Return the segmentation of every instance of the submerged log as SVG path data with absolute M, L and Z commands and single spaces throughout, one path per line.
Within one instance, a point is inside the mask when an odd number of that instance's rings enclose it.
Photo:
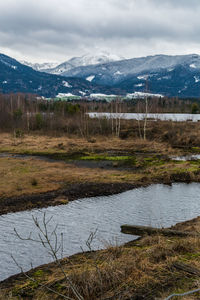
M 143 226 L 129 225 L 122 225 L 121 228 L 121 232 L 125 234 L 138 235 L 136 236 L 152 235 L 159 234 L 167 236 L 176 236 L 185 237 L 189 236 L 194 237 L 200 237 L 200 235 L 199 234 L 190 232 L 173 230 L 172 229 L 160 228 L 156 228 Z

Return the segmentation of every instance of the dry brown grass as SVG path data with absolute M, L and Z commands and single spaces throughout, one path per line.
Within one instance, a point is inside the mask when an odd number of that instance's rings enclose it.
M 63 259 L 63 267 L 85 300 L 98 299 L 102 299 L 125 300 L 130 299 L 134 300 L 141 299 L 146 299 L 150 300 L 157 299 L 163 299 L 168 295 L 175 292 L 182 292 L 199 287 L 199 277 L 174 268 L 173 263 L 179 261 L 200 268 L 200 264 L 195 254 L 200 252 L 200 242 L 195 238 L 169 238 L 158 236 L 153 237 L 147 237 L 129 246 L 115 247 L 109 247 L 108 249 L 95 252 L 75 255 L 69 259 Z M 10 291 L 15 296 L 21 296 L 24 300 L 29 294 L 29 299 L 41 300 L 44 299 L 59 299 L 59 297 L 40 288 L 36 284 L 34 287 L 30 280 L 22 278 L 18 280 L 11 281 L 8 290 L 5 284 L 0 285 L 6 296 Z M 60 270 L 52 264 L 51 265 L 38 268 L 28 273 L 41 283 L 46 284 L 56 290 L 73 298 L 73 295 L 67 285 Z M 199 299 L 197 296 L 191 296 L 184 299 Z M 36 275 L 39 269 L 40 276 Z
M 13 158 L 0 158 L 0 175 L 1 179 L 0 184 L 0 197 L 5 197 L 16 196 L 24 194 L 40 193 L 59 189 L 73 183 L 81 183 L 88 182 L 99 183 L 125 182 L 133 182 L 140 179 L 141 175 L 127 172 L 129 171 L 108 170 L 97 168 L 90 168 L 78 167 L 72 164 L 67 164 L 63 162 L 49 162 L 36 159 L 25 159 L 25 160 Z
M 109 170 L 98 168 L 89 168 L 77 167 L 72 164 L 66 164 L 62 162 L 55 162 L 55 163 L 33 159 L 28 159 L 22 160 L 14 158 L 0 158 L 0 174 L 1 178 L 0 187 L 0 197 L 18 196 L 19 195 L 50 191 L 59 189 L 67 184 L 84 182 L 113 183 L 119 182 L 140 183 L 150 183 L 156 178 L 164 178 L 170 180 L 170 173 L 177 173 L 177 168 L 181 173 L 185 170 L 190 169 L 190 165 L 186 163 L 178 166 L 172 163 L 169 163 L 162 166 L 148 166 L 148 168 L 129 171 L 123 170 Z M 113 137 L 105 137 L 101 136 L 89 141 L 85 139 L 74 137 L 69 138 L 64 136 L 58 137 L 54 137 L 35 135 L 27 135 L 22 139 L 14 139 L 11 134 L 3 133 L 0 136 L 0 152 L 4 151 L 18 153 L 23 153 L 56 154 L 72 154 L 77 152 L 98 153 L 113 151 L 119 152 L 124 151 L 134 154 L 137 152 L 144 152 L 148 158 L 149 153 L 168 154 L 173 154 L 173 150 L 165 144 L 149 141 L 144 141 L 140 139 L 129 139 L 123 140 Z M 143 163 L 138 160 L 139 165 Z
M 15 196 L 38 193 L 43 193 L 68 187 L 70 184 L 79 183 L 129 183 L 143 185 L 155 182 L 170 182 L 173 180 L 178 181 L 191 180 L 200 181 L 199 168 L 199 164 L 194 165 L 188 162 L 183 162 L 177 165 L 175 162 L 166 162 L 156 166 L 148 165 L 143 168 L 143 161 L 137 163 L 142 166 L 141 167 L 130 169 L 119 169 L 115 168 L 109 169 L 82 167 L 76 166 L 73 162 L 67 163 L 61 161 L 53 162 L 45 161 L 35 158 L 22 159 L 11 157 L 5 158 L 0 158 L 0 175 L 1 179 L 0 184 L 0 197 L 7 198 L 11 196 Z
M 136 167 L 128 169 L 126 165 L 121 170 L 116 167 L 111 169 L 101 168 L 79 167 L 72 162 L 70 163 L 66 163 L 61 161 L 53 162 L 40 160 L 36 158 L 30 158 L 22 159 L 11 157 L 0 157 L 0 174 L 1 178 L 0 185 L 0 197 L 6 197 L 37 193 L 42 193 L 63 188 L 74 183 L 82 183 L 86 182 L 91 183 L 118 183 L 147 184 L 155 182 L 164 182 L 179 181 L 190 180 L 199 181 L 200 179 L 198 163 L 194 164 L 190 162 L 185 162 L 177 163 L 169 161 L 165 161 L 161 162 L 158 160 L 151 162 L 151 156 L 149 161 L 148 158 L 148 152 L 145 156 L 137 158 Z M 31 139 L 32 143 L 29 144 L 30 149 L 34 150 L 34 140 L 36 145 L 41 144 L 41 151 L 45 150 L 43 147 L 46 138 L 42 137 L 37 140 L 32 137 L 26 137 Z M 62 140 L 51 140 L 51 147 L 49 146 L 48 151 L 54 154 L 53 145 Z M 118 149 L 123 149 L 119 147 L 122 141 L 116 139 L 118 144 L 112 144 Z M 111 145 L 109 140 L 104 143 L 107 144 L 107 150 Z M 141 147 L 138 142 L 137 146 L 144 149 L 145 142 Z M 153 150 L 148 143 L 148 151 Z M 81 147 L 76 140 L 77 144 L 77 147 Z M 28 141 L 23 142 L 28 145 Z M 17 151 L 21 152 L 20 147 Z M 100 148 L 100 140 L 98 145 Z M 113 162 L 113 166 L 117 163 Z
M 175 151 L 169 146 L 167 144 L 154 141 L 145 141 L 140 139 L 132 138 L 127 139 L 123 140 L 115 137 L 97 136 L 93 139 L 89 139 L 79 138 L 75 136 L 68 137 L 66 136 L 56 137 L 52 136 L 36 135 L 31 134 L 25 135 L 23 139 L 14 139 L 12 135 L 5 133 L 0 133 L 0 152 L 8 151 L 20 153 L 26 151 L 40 152 L 49 153 L 70 153 L 78 151 L 87 151 L 91 152 L 96 151 L 106 151 L 110 150 L 121 151 L 139 151 L 164 153 L 175 153 Z

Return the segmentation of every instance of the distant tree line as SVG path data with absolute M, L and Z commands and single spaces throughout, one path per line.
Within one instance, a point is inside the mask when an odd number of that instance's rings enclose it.
M 75 101 L 47 100 L 32 94 L 0 94 L 0 130 L 3 131 L 13 132 L 16 137 L 24 136 L 22 134 L 32 131 L 38 131 L 44 133 L 49 133 L 56 132 L 57 135 L 62 133 L 78 135 L 82 137 L 87 137 L 95 135 L 106 135 L 125 136 L 131 131 L 135 137 L 140 137 L 144 136 L 144 125 L 140 122 L 123 120 L 120 116 L 124 113 L 145 113 L 146 108 L 144 99 L 140 99 L 124 100 L 120 98 L 110 102 L 102 101 L 88 101 L 83 99 Z M 199 113 L 199 104 L 193 100 L 183 100 L 176 98 L 148 98 L 148 112 L 157 113 L 170 113 L 174 112 L 181 113 Z M 89 118 L 88 112 L 98 112 L 119 113 L 119 118 L 113 119 L 108 118 L 94 119 Z

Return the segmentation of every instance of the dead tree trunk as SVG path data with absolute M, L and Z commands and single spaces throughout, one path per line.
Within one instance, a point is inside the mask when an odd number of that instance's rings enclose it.
M 176 236 L 185 237 L 189 236 L 200 237 L 200 234 L 190 232 L 173 230 L 165 228 L 156 228 L 143 226 L 129 225 L 122 225 L 121 228 L 121 232 L 125 234 L 137 235 L 138 236 L 152 235 L 159 234 L 167 236 Z

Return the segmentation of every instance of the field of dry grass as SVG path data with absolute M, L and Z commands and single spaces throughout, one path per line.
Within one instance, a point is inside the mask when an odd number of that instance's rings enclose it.
M 132 152 L 136 151 L 145 152 L 154 152 L 164 154 L 172 153 L 177 153 L 178 150 L 174 150 L 167 144 L 154 141 L 146 141 L 139 139 L 132 138 L 126 139 L 120 139 L 115 137 L 107 136 L 98 136 L 94 138 L 87 139 L 74 136 L 69 137 L 65 136 L 56 137 L 57 136 L 37 135 L 30 134 L 23 137 L 19 139 L 15 139 L 12 134 L 4 133 L 0 133 L 0 152 L 29 153 L 42 153 L 46 154 L 57 153 L 71 153 L 81 151 L 91 152 L 108 151 L 125 151 Z
M 75 138 L 39 136 L 28 135 L 21 139 L 15 139 L 9 134 L 1 134 L 0 143 L 0 152 L 20 153 L 44 155 L 53 157 L 59 155 L 59 160 L 55 161 L 41 160 L 35 157 L 28 158 L 6 157 L 0 157 L 0 198 L 40 193 L 61 189 L 75 183 L 118 183 L 147 184 L 155 182 L 166 182 L 190 180 L 199 181 L 200 177 L 199 173 L 199 162 L 174 162 L 167 159 L 168 155 L 179 155 L 181 150 L 173 149 L 164 143 L 130 139 L 122 140 L 118 138 L 106 138 L 100 137 L 90 140 Z M 69 160 L 74 155 L 83 155 L 83 157 L 78 159 L 97 161 L 102 158 L 109 161 L 111 160 L 109 169 L 105 166 L 97 165 L 91 168 L 91 163 L 79 166 L 73 162 L 73 159 Z
M 169 183 L 173 181 L 200 181 L 199 162 L 177 162 L 161 160 L 154 157 L 151 158 L 147 157 L 138 158 L 133 161 L 120 160 L 111 162 L 112 168 L 89 167 L 89 163 L 84 166 L 80 167 L 73 163 L 73 161 L 69 163 L 60 161 L 50 162 L 52 161 L 45 161 L 35 158 L 29 158 L 23 159 L 12 157 L 0 157 L 0 174 L 1 178 L 0 185 L 0 197 L 2 198 L 46 192 L 65 188 L 74 183 L 118 183 L 147 184 L 155 182 L 164 182 Z
M 35 159 L 27 159 L 25 160 L 13 158 L 0 158 L 0 174 L 1 178 L 0 185 L 0 197 L 5 198 L 13 196 L 26 195 L 36 193 L 42 193 L 59 189 L 64 188 L 71 184 L 88 182 L 95 183 L 104 183 L 106 182 L 110 183 L 119 182 L 136 182 L 141 179 L 142 175 L 126 171 L 110 170 L 95 168 L 78 167 L 72 164 L 68 164 L 63 162 L 48 162 Z

